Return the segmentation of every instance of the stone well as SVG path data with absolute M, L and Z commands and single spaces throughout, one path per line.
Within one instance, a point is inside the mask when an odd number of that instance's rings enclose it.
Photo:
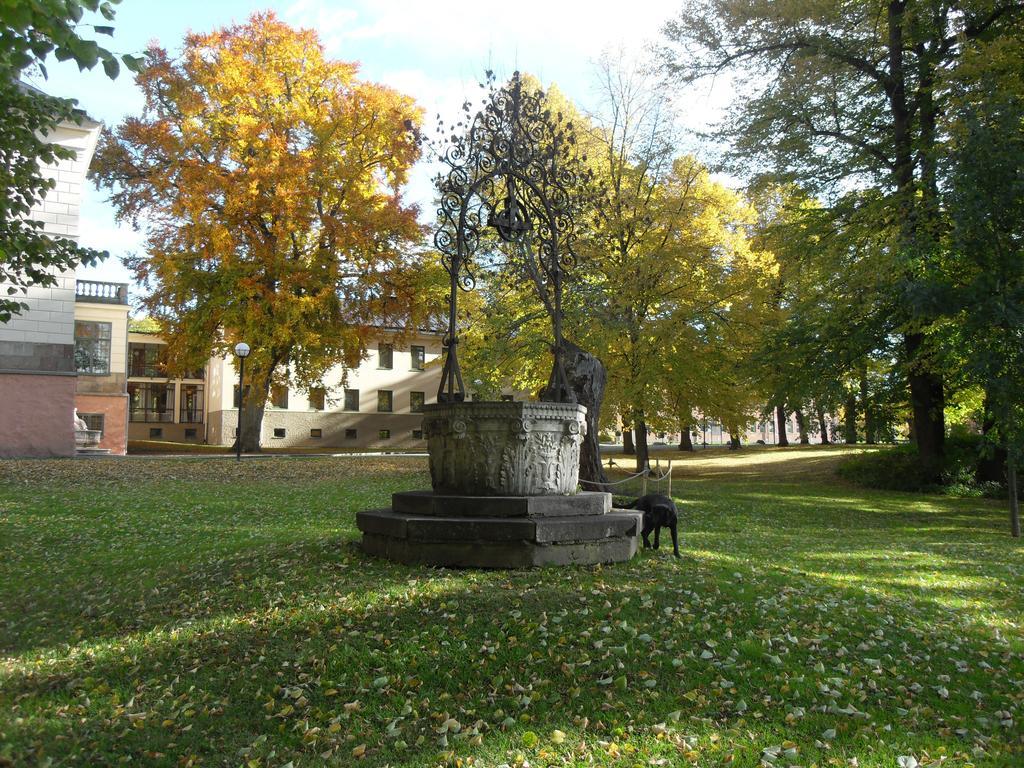
M 429 451 L 432 488 L 439 494 L 482 496 L 524 496 L 576 494 L 579 476 L 580 445 L 586 432 L 586 407 L 575 404 L 528 402 L 470 402 L 424 406 L 423 428 Z
M 430 456 L 432 490 L 394 493 L 390 509 L 359 512 L 357 521 L 366 551 L 400 562 L 461 567 L 492 567 L 503 568 L 569 564 L 589 564 L 627 560 L 635 554 L 642 515 L 633 511 L 612 510 L 610 493 L 578 491 L 580 445 L 586 431 L 586 407 L 574 404 L 527 402 L 471 402 L 425 406 L 423 426 Z

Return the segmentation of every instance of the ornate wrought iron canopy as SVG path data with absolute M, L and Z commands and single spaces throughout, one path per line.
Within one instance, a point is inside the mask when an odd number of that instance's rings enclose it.
M 475 288 L 475 254 L 489 244 L 511 246 L 527 278 L 531 280 L 552 321 L 554 368 L 548 391 L 553 401 L 575 401 L 564 367 L 562 324 L 562 295 L 565 273 L 577 264 L 573 249 L 581 189 L 587 180 L 580 166 L 572 124 L 546 109 L 543 92 L 526 87 L 517 71 L 503 88 L 493 89 L 484 107 L 473 117 L 466 131 L 453 135 L 442 159 L 449 169 L 435 181 L 440 194 L 439 223 L 434 241 L 450 278 L 448 329 L 444 340 L 445 360 L 437 401 L 443 403 L 464 401 L 465 389 L 458 360 L 458 292 Z

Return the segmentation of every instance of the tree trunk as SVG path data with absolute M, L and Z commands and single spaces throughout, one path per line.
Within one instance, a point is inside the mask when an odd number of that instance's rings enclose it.
M 906 350 L 911 372 L 908 377 L 913 411 L 914 433 L 921 461 L 938 476 L 944 454 L 945 429 L 944 418 L 944 392 L 942 378 L 923 367 L 925 364 L 921 360 L 925 339 L 921 333 L 911 333 L 904 336 Z
M 588 490 L 599 484 L 606 484 L 608 480 L 602 467 L 599 440 L 599 417 L 607 380 L 606 369 L 599 359 L 570 341 L 563 339 L 563 362 L 567 379 L 577 402 L 587 408 L 586 422 L 587 430 L 580 447 L 580 480 L 588 482 Z M 554 369 L 548 387 L 543 394 L 543 400 L 553 393 L 553 384 L 556 380 Z
M 844 442 L 847 444 L 856 444 L 857 440 L 856 416 L 857 410 L 856 393 L 852 391 L 848 391 L 844 408 Z
M 830 441 L 828 431 L 829 427 L 826 419 L 824 407 L 816 401 L 815 404 L 815 409 L 821 436 L 820 443 L 824 445 L 830 444 Z
M 1007 457 L 1007 452 L 998 434 L 993 434 L 996 427 L 996 419 L 991 410 L 989 396 L 986 392 L 983 408 L 982 433 L 987 439 L 990 435 L 997 440 L 986 440 L 991 450 L 979 460 L 976 472 L 976 477 L 979 482 L 994 482 L 1001 483 L 1008 474 Z
M 859 388 L 861 407 L 864 414 L 865 426 L 865 442 L 872 445 L 876 443 L 876 437 L 872 405 L 871 407 L 868 385 L 867 366 L 866 361 L 861 364 L 859 372 Z
M 732 450 L 736 450 L 741 448 L 741 439 L 738 430 L 730 429 L 729 434 L 730 438 L 729 449 Z
M 776 431 L 776 444 L 780 447 L 788 447 L 789 443 L 787 433 L 787 416 L 785 407 L 782 405 L 777 405 L 775 409 Z
M 688 419 L 682 419 L 680 427 L 681 431 L 680 436 L 679 450 L 691 452 L 695 450 L 692 442 L 691 429 L 692 425 L 687 423 Z
M 267 377 L 266 383 L 255 387 L 246 384 L 243 390 L 241 420 L 241 445 L 243 453 L 257 453 L 261 451 L 261 439 L 262 421 L 269 392 L 270 384 L 270 377 Z M 233 447 L 237 448 L 238 434 Z
M 647 437 L 648 437 L 646 424 L 642 412 L 638 412 L 634 414 L 634 427 L 636 442 L 636 472 L 648 471 L 650 467 Z
M 799 441 L 801 445 L 809 445 L 810 441 L 805 417 L 802 409 L 798 407 L 794 409 L 794 416 L 797 424 L 799 436 Z
M 622 431 L 623 441 L 623 454 L 628 455 L 635 455 L 636 451 L 633 438 L 633 432 L 632 427 L 627 427 Z
M 897 215 L 901 224 L 900 247 L 906 257 L 922 251 L 935 236 L 927 231 L 918 200 L 919 190 L 914 175 L 915 165 L 912 106 L 908 103 L 907 84 L 908 79 L 903 55 L 906 42 L 904 35 L 907 7 L 906 1 L 891 0 L 887 10 L 889 73 L 891 85 L 887 90 L 892 117 L 893 165 L 893 180 L 897 193 Z M 922 465 L 938 479 L 944 450 L 944 397 L 942 376 L 933 371 L 925 353 L 925 334 L 916 330 L 904 333 L 903 339 L 909 373 L 908 377 L 913 415 L 913 431 Z M 908 318 L 917 321 L 924 319 L 911 307 L 907 307 Z

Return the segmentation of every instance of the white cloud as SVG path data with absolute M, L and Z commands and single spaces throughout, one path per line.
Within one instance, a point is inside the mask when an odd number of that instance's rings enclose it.
M 447 0 L 429 3 L 422 0 L 349 0 L 340 9 L 338 0 L 296 0 L 281 13 L 287 22 L 317 30 L 329 55 L 344 59 L 362 59 L 363 76 L 386 84 L 414 97 L 426 111 L 425 130 L 432 138 L 437 114 L 447 122 L 459 119 L 462 102 L 477 103 L 483 94 L 478 84 L 486 69 L 493 69 L 502 79 L 518 68 L 538 76 L 544 83 L 557 83 L 564 93 L 585 108 L 595 108 L 595 63 L 605 52 L 643 60 L 651 44 L 658 40 L 663 24 L 679 10 L 679 0 L 591 0 L 520 0 L 514 4 L 482 4 L 475 0 Z M 687 93 L 680 119 L 688 130 L 705 127 L 722 110 L 729 90 L 718 88 L 711 94 L 706 87 Z M 421 203 L 424 220 L 433 220 L 431 178 L 441 169 L 437 163 L 422 162 L 413 170 L 406 198 Z
M 658 43 L 663 25 L 678 12 L 681 0 L 591 0 L 520 0 L 513 5 L 482 4 L 475 0 L 446 0 L 437 3 L 420 0 L 349 0 L 339 9 L 337 0 L 296 0 L 282 12 L 288 22 L 313 28 L 319 33 L 330 56 L 364 59 L 364 75 L 411 94 L 426 108 L 429 126 L 438 112 L 447 117 L 456 116 L 464 98 L 479 99 L 477 84 L 486 69 L 493 69 L 501 79 L 519 67 L 558 87 L 585 108 L 594 108 L 595 63 L 606 51 L 630 59 L 645 59 L 652 44 Z M 706 127 L 721 114 L 732 94 L 728 81 L 720 80 L 717 84 L 705 83 L 680 93 L 681 123 L 691 131 Z
M 363 77 L 387 84 L 414 97 L 425 110 L 425 132 L 432 138 L 438 113 L 448 122 L 458 118 L 465 99 L 476 104 L 484 94 L 477 85 L 487 68 L 503 78 L 519 67 L 558 87 L 585 108 L 594 108 L 594 63 L 606 50 L 642 56 L 650 44 L 658 41 L 663 24 L 678 11 L 681 0 L 519 0 L 513 4 L 485 4 L 475 0 L 270 0 L 287 23 L 316 29 L 330 57 L 361 61 Z M 89 273 L 97 279 L 130 280 L 118 257 L 143 248 L 143 235 L 115 223 L 109 206 L 94 191 L 84 203 L 80 230 L 82 243 L 110 251 L 113 257 Z M 55 92 L 78 95 L 96 116 L 112 122 L 127 113 L 138 113 L 142 95 L 123 77 L 113 87 L 97 75 L 84 77 L 67 70 L 68 82 L 54 80 Z M 683 105 L 682 121 L 689 129 L 704 128 L 727 103 L 731 93 L 727 83 L 721 82 L 710 92 L 707 85 L 679 95 L 676 102 Z M 439 164 L 424 161 L 412 171 L 406 198 L 421 204 L 424 222 L 434 220 L 432 178 L 440 169 Z M 230 22 L 227 9 L 212 3 L 206 20 L 198 22 L 203 29 Z M 172 50 L 180 46 L 180 32 L 175 26 L 161 42 Z
M 477 54 L 498 48 L 543 52 L 548 56 L 594 55 L 607 45 L 623 43 L 631 47 L 658 36 L 661 26 L 679 10 L 679 0 L 601 0 L 568 2 L 564 0 L 520 0 L 513 4 L 482 4 L 474 0 L 446 0 L 442 2 L 425 2 L 421 0 L 357 0 L 348 8 L 338 9 L 335 0 L 297 0 L 284 14 L 287 19 L 315 27 L 326 41 L 347 40 L 377 40 L 446 52 L 456 55 Z

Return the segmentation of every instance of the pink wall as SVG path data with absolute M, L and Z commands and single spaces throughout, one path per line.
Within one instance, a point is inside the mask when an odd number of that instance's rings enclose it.
M 41 374 L 0 374 L 0 457 L 36 457 L 71 456 L 75 454 L 73 418 L 76 380 L 75 376 L 57 376 Z
M 108 449 L 115 455 L 122 455 L 126 454 L 127 436 L 127 410 L 128 400 L 126 394 L 110 395 L 80 394 L 75 396 L 75 406 L 79 413 L 104 413 L 103 435 L 98 447 Z

